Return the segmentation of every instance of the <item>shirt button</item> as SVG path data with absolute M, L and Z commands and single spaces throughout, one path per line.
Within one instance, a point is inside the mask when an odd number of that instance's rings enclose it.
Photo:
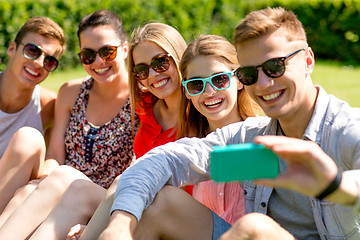
M 262 202 L 260 203 L 261 207 L 265 208 L 266 207 L 266 203 L 264 202 Z
M 221 196 L 223 196 L 223 193 L 221 192 L 218 194 Z

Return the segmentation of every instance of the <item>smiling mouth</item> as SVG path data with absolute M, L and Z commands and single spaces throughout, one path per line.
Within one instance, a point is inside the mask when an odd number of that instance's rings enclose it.
M 284 91 L 279 91 L 266 95 L 261 96 L 263 100 L 268 101 L 270 101 L 275 99 L 279 97 L 283 92 Z
M 219 106 L 223 101 L 223 99 L 212 99 L 210 100 L 205 102 L 205 100 L 203 103 L 206 107 L 211 108 L 215 108 Z
M 106 67 L 108 68 L 94 69 L 95 72 L 99 74 L 103 74 L 104 73 L 110 69 L 110 67 Z
M 27 72 L 35 77 L 36 77 L 40 74 L 26 67 L 25 68 L 25 69 Z
M 157 82 L 155 82 L 152 84 L 154 88 L 159 88 L 165 85 L 168 81 L 168 79 L 165 79 Z

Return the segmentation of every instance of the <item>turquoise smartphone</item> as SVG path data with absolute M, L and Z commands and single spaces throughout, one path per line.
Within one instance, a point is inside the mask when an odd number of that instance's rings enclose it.
M 251 180 L 267 178 L 275 178 L 279 173 L 279 161 L 277 155 L 271 150 L 266 148 L 262 145 L 251 143 L 245 143 L 241 144 L 236 144 L 224 146 L 215 146 L 210 156 L 210 170 L 212 179 L 217 182 L 239 181 L 246 180 Z

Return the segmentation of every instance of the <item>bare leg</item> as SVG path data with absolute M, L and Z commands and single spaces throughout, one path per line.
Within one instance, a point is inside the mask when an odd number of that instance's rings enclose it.
M 206 207 L 197 201 L 184 191 L 178 188 L 170 186 L 165 186 L 157 195 L 154 201 L 145 211 L 135 231 L 134 238 L 138 240 L 167 239 L 195 239 L 199 240 L 203 239 L 212 240 L 213 224 L 212 212 Z
M 37 178 L 43 165 L 45 154 L 45 143 L 42 134 L 36 129 L 29 127 L 23 127 L 16 132 L 10 141 L 8 146 L 0 160 L 0 214 L 2 212 L 14 194 L 17 189 L 27 184 L 28 180 Z
M 77 180 L 72 183 L 59 202 L 50 214 L 34 233 L 30 239 L 45 240 L 63 240 L 65 239 L 70 228 L 77 223 L 85 225 L 89 220 L 105 195 L 106 189 L 88 180 Z
M 17 190 L 14 196 L 9 202 L 6 207 L 3 211 L 0 216 L 0 228 L 4 223 L 18 206 L 26 199 L 26 197 L 30 195 L 32 191 L 36 190 L 37 184 L 28 184 L 23 187 Z
M 0 239 L 22 240 L 27 238 L 44 220 L 49 214 L 68 187 L 75 179 L 88 179 L 85 175 L 71 167 L 66 166 L 62 166 L 58 168 L 41 182 L 38 186 L 13 213 L 2 226 L 0 229 Z
M 219 240 L 294 240 L 295 238 L 288 232 L 272 219 L 264 214 L 256 213 L 250 213 L 241 218 L 224 234 L 222 236 Z
M 110 187 L 107 191 L 105 196 L 96 210 L 94 214 L 87 225 L 84 231 L 81 235 L 80 240 L 87 240 L 98 239 L 98 238 L 102 231 L 106 228 L 109 223 L 110 217 L 110 211 L 113 203 L 114 197 L 114 196 L 120 176 L 114 180 L 114 181 Z

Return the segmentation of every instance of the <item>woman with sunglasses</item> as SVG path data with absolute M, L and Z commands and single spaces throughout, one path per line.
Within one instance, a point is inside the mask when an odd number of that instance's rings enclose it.
M 135 137 L 134 144 L 134 151 L 137 159 L 153 148 L 168 142 L 176 140 L 176 127 L 179 116 L 179 106 L 181 94 L 180 88 L 181 84 L 181 76 L 178 68 L 181 57 L 186 47 L 186 42 L 178 31 L 172 27 L 168 25 L 160 23 L 149 23 L 137 28 L 132 35 L 129 48 L 129 68 L 130 70 L 129 79 L 132 107 L 135 107 L 138 115 L 141 121 L 141 125 L 139 130 Z
M 203 35 L 191 42 L 185 51 L 180 64 L 181 73 L 184 78 L 182 82 L 182 96 L 180 104 L 180 118 L 178 130 L 178 137 L 202 137 L 217 129 L 232 123 L 244 120 L 248 117 L 254 116 L 257 109 L 244 89 L 242 85 L 234 74 L 234 70 L 239 66 L 237 61 L 235 47 L 223 37 L 212 35 Z M 212 220 L 233 223 L 244 214 L 244 203 L 242 190 L 238 183 L 216 184 L 211 181 L 205 181 L 194 185 L 193 198 L 184 192 L 177 189 L 169 187 L 159 192 L 155 200 L 143 214 L 139 222 L 134 235 L 136 239 L 146 239 L 148 235 L 157 240 L 160 236 L 168 236 L 175 239 L 218 239 L 217 233 L 212 231 Z M 111 233 L 111 223 L 109 228 L 105 230 L 99 239 L 113 239 Z M 112 209 L 116 209 L 116 199 Z
M 255 111 L 257 109 L 248 95 L 243 88 L 243 85 L 234 74 L 235 70 L 238 66 L 236 55 L 235 47 L 223 37 L 212 35 L 202 35 L 190 43 L 181 60 L 180 69 L 184 77 L 182 83 L 182 97 L 180 112 L 180 123 L 178 133 L 178 137 L 204 137 L 211 132 L 235 122 L 242 121 L 249 117 L 255 116 Z M 244 207 L 243 192 L 238 182 L 224 183 L 217 184 L 210 180 L 193 185 L 193 197 L 231 224 L 235 223 L 244 213 Z
M 131 94 L 131 101 L 133 109 L 133 117 L 136 112 L 140 119 L 141 125 L 135 137 L 133 147 L 136 158 L 140 157 L 148 151 L 157 146 L 176 140 L 177 127 L 179 116 L 179 107 L 181 96 L 181 75 L 179 69 L 179 63 L 183 53 L 187 46 L 185 41 L 179 32 L 174 28 L 166 24 L 153 22 L 141 26 L 133 31 L 129 45 L 129 82 Z M 116 189 L 116 180 L 108 191 L 106 196 L 81 237 L 81 239 L 96 238 L 106 226 L 109 219 L 109 210 L 113 201 L 113 195 Z M 69 236 L 74 238 L 80 234 L 81 228 L 78 224 L 70 231 Z
M 56 104 L 55 122 L 47 154 L 46 164 L 42 175 L 49 174 L 7 220 L 0 229 L 0 239 L 8 239 L 5 234 L 11 234 L 11 239 L 25 239 L 37 228 L 32 237 L 38 239 L 64 238 L 70 226 L 80 223 L 85 224 L 97 207 L 106 191 L 115 178 L 130 165 L 133 157 L 133 137 L 138 124 L 138 119 L 135 115 L 132 129 L 127 69 L 125 63 L 128 50 L 127 36 L 121 21 L 115 13 L 104 10 L 100 10 L 83 18 L 79 25 L 78 35 L 80 43 L 81 51 L 78 55 L 90 77 L 84 80 L 79 79 L 68 82 L 61 87 Z M 86 190 L 86 194 L 76 194 L 66 195 L 70 203 L 82 203 L 75 206 L 76 212 L 72 209 L 74 205 L 66 207 L 67 211 L 55 212 L 56 229 L 43 224 L 38 228 L 56 205 L 63 194 L 73 182 L 78 188 Z M 17 227 L 19 222 L 27 222 L 19 228 Z

